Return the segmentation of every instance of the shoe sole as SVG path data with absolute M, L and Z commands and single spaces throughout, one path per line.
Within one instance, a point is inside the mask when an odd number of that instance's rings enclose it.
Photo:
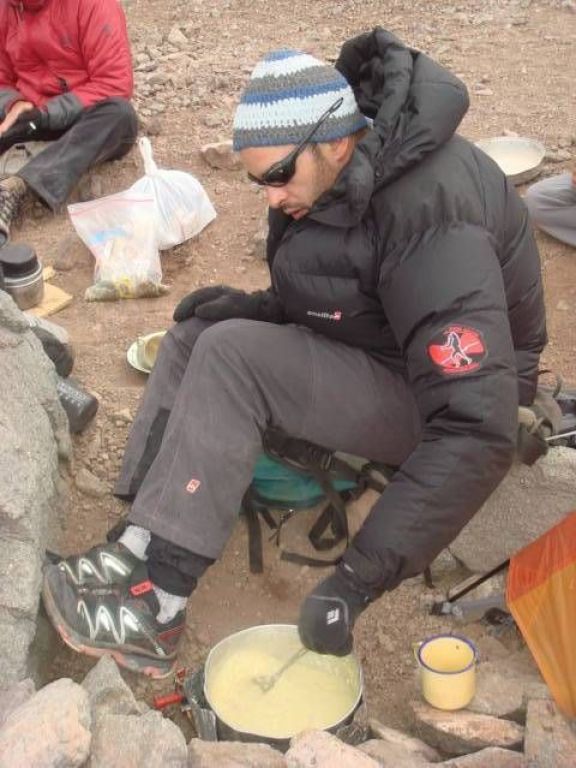
M 111 648 L 91 646 L 66 623 L 59 610 L 53 598 L 48 585 L 45 579 L 42 591 L 43 602 L 49 617 L 54 627 L 65 644 L 75 651 L 90 656 L 100 658 L 104 656 L 111 656 L 117 664 L 131 671 L 156 679 L 163 679 L 173 675 L 176 667 L 176 661 L 161 663 L 145 655 L 125 653 Z

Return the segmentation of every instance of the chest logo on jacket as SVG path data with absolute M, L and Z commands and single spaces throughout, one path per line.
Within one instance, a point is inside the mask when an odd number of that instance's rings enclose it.
M 338 310 L 331 312 L 322 312 L 311 310 L 307 310 L 306 315 L 312 317 L 329 320 L 336 321 L 340 321 L 342 318 L 342 311 Z
M 451 324 L 436 334 L 427 347 L 428 354 L 433 363 L 446 375 L 466 374 L 479 369 L 487 353 L 486 345 L 481 333 L 473 328 Z

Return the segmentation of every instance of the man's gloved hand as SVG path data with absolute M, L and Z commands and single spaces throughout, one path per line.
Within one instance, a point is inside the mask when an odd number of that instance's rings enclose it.
M 333 574 L 321 582 L 317 586 L 307 597 L 301 607 L 298 629 L 303 645 L 318 653 L 344 656 L 352 651 L 353 641 L 352 631 L 356 620 L 370 602 L 370 597 L 360 591 L 347 574 L 347 566 L 341 562 Z
M 39 132 L 48 128 L 48 114 L 37 108 L 33 108 L 20 113 L 8 129 L 3 132 L 0 137 L 1 152 L 18 143 L 36 140 Z
M 173 317 L 176 322 L 180 322 L 194 316 L 207 320 L 218 321 L 235 318 L 250 319 L 280 324 L 283 320 L 283 312 L 281 302 L 271 290 L 257 291 L 250 293 L 224 286 L 211 286 L 198 289 L 182 299 L 175 309 Z

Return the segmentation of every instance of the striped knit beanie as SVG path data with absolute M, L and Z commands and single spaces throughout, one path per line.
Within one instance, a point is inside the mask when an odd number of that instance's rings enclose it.
M 233 130 L 233 145 L 235 152 L 250 147 L 275 146 L 298 144 L 306 135 L 323 114 L 342 96 L 344 102 L 322 125 L 312 138 L 311 143 L 328 142 L 351 134 L 367 126 L 366 118 L 360 113 L 352 89 L 346 80 L 335 68 L 304 52 L 286 49 L 270 52 L 257 64 L 243 93 L 235 114 Z

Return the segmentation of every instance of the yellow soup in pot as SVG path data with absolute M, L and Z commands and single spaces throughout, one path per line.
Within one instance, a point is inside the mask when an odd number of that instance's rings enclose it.
M 271 644 L 270 648 L 246 645 L 232 651 L 211 668 L 207 678 L 206 691 L 210 704 L 220 719 L 236 730 L 271 738 L 288 738 L 306 729 L 323 729 L 335 725 L 350 713 L 358 699 L 360 687 L 359 673 L 355 660 L 351 657 L 340 658 L 309 653 L 305 655 L 288 668 L 269 691 L 263 692 L 255 681 L 254 677 L 273 675 L 299 646 L 295 643 L 278 649 Z

